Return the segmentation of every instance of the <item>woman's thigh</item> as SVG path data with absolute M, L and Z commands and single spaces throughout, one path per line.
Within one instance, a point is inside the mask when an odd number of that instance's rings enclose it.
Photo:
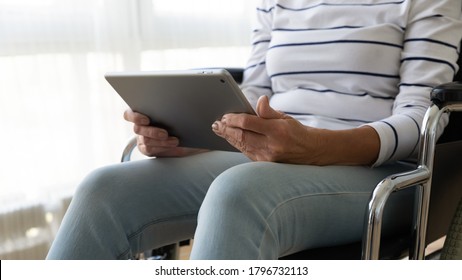
M 360 240 L 362 235 L 365 210 L 372 191 L 376 184 L 388 175 L 410 169 L 409 165 L 397 164 L 374 168 L 358 166 L 327 166 L 323 167 L 254 162 L 233 167 L 221 174 L 212 184 L 201 208 L 192 257 L 196 258 L 215 259 L 215 258 L 236 259 L 275 258 L 305 249 L 326 246 L 331 246 Z M 391 199 L 387 211 L 385 226 L 389 232 L 409 224 L 413 198 L 412 192 L 406 192 Z
M 134 253 L 186 239 L 191 238 L 195 230 L 198 210 L 211 183 L 223 171 L 235 165 L 250 161 L 240 153 L 210 152 L 184 158 L 170 158 L 142 160 L 113 165 L 98 169 L 88 175 L 77 189 L 49 255 L 50 258 L 76 258 L 80 259 L 95 258 L 103 259 L 110 258 L 129 258 Z

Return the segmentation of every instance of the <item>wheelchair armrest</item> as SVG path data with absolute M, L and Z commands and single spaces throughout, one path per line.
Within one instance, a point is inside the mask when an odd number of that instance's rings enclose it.
M 121 162 L 126 162 L 131 160 L 131 156 L 133 151 L 137 146 L 137 141 L 136 137 L 131 137 L 133 138 L 130 138 L 123 151 L 121 159 Z
M 231 74 L 234 79 L 238 84 L 242 83 L 243 78 L 243 74 L 244 70 L 243 68 L 223 68 L 225 69 Z
M 242 83 L 244 70 L 243 68 L 233 67 L 210 67 L 206 68 L 197 68 L 201 70 L 212 69 L 224 69 L 228 71 L 236 82 L 237 83 L 239 84 Z
M 462 82 L 453 82 L 440 85 L 434 88 L 431 93 L 431 101 L 441 109 L 447 106 L 461 106 L 462 102 Z M 462 122 L 462 113 L 458 112 L 452 112 L 450 116 L 450 120 L 443 133 L 439 139 L 437 143 L 444 143 L 458 141 L 462 141 L 462 132 L 460 129 L 460 125 Z
M 434 88 L 431 93 L 431 101 L 435 104 L 440 108 L 453 104 L 462 103 L 462 82 L 453 82 L 449 83 L 443 84 Z

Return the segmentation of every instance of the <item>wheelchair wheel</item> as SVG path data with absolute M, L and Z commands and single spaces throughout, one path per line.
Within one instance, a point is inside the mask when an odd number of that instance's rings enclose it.
M 441 255 L 441 259 L 446 260 L 462 260 L 462 198 L 459 203 L 448 233 L 445 241 Z

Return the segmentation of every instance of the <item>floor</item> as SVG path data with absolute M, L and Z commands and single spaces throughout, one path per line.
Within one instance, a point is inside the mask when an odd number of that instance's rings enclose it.
M 193 242 L 193 240 L 190 241 L 192 242 L 188 245 L 184 246 L 180 246 L 179 259 L 182 260 L 188 260 L 191 250 Z
M 443 246 L 445 241 L 446 237 L 444 237 L 428 245 L 426 249 L 426 253 L 425 253 L 427 256 L 432 254 L 442 249 Z M 438 257 L 439 259 L 439 254 Z

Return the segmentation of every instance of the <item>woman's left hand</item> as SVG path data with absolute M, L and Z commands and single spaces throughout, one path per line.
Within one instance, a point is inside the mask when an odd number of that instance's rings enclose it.
M 218 136 L 222 137 L 251 159 L 257 161 L 267 161 L 298 164 L 321 165 L 372 165 L 377 159 L 380 149 L 380 139 L 378 133 L 370 126 L 366 125 L 355 128 L 342 130 L 331 130 L 315 128 L 304 125 L 293 118 L 270 107 L 268 97 L 264 96 L 258 100 L 257 109 L 258 116 L 246 114 L 226 114 L 220 121 L 216 121 L 211 127 Z
M 227 114 L 219 121 L 215 122 L 212 126 L 213 131 L 219 136 L 224 138 L 231 144 L 251 159 L 257 161 L 266 161 L 292 163 L 316 164 L 322 152 L 319 148 L 321 147 L 321 140 L 320 135 L 321 130 L 305 126 L 293 118 L 270 107 L 268 97 L 264 96 L 258 100 L 257 111 L 258 116 L 246 114 Z

